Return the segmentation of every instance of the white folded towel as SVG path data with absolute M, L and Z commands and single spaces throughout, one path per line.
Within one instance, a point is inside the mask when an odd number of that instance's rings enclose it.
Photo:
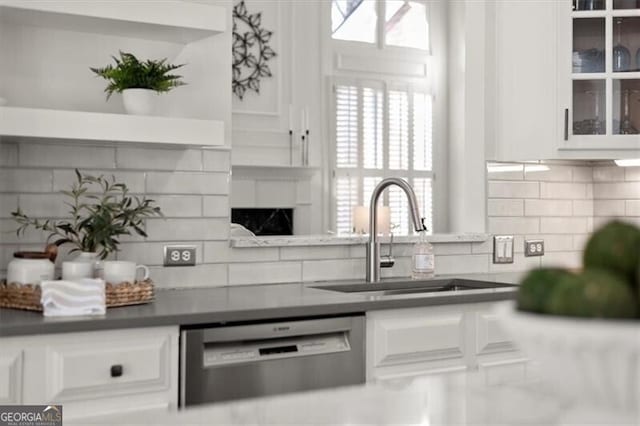
M 73 281 L 56 280 L 54 281 L 41 281 L 41 303 L 43 307 L 43 312 L 45 316 L 65 316 L 88 315 L 104 315 L 106 311 L 105 281 L 101 279 L 94 279 L 86 278 Z

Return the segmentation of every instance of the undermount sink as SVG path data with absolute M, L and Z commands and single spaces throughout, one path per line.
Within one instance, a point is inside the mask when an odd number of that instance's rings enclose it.
M 511 284 L 461 279 L 437 279 L 422 281 L 401 281 L 369 283 L 327 285 L 314 286 L 311 288 L 346 293 L 361 293 L 365 295 L 398 295 L 420 293 L 455 292 L 474 290 L 509 289 L 517 286 Z

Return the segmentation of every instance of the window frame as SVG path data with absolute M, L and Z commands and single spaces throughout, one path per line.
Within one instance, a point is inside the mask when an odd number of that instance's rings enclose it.
M 448 154 L 445 142 L 447 135 L 447 90 L 445 73 L 447 58 L 445 54 L 446 42 L 446 14 L 442 5 L 424 0 L 418 0 L 426 5 L 429 29 L 429 50 L 384 45 L 382 19 L 377 19 L 377 43 L 371 43 L 333 39 L 331 27 L 331 2 L 327 1 L 322 13 L 322 58 L 325 87 L 323 92 L 326 116 L 325 121 L 329 130 L 325 165 L 327 208 L 326 228 L 337 232 L 336 225 L 336 141 L 334 88 L 336 84 L 347 82 L 383 82 L 390 87 L 394 85 L 409 85 L 431 94 L 433 111 L 432 122 L 432 168 L 430 174 L 432 190 L 432 233 L 444 232 L 448 226 L 447 160 Z M 427 77 L 417 77 L 408 75 L 370 72 L 364 73 L 339 68 L 340 57 L 344 55 L 358 57 L 365 56 L 381 62 L 393 60 L 407 60 L 425 64 Z M 384 16 L 384 0 L 376 0 L 378 4 L 378 16 Z M 385 108 L 384 133 L 386 136 L 387 116 L 387 94 L 385 89 Z M 388 162 L 386 145 L 384 162 Z M 408 171 L 402 171 L 404 176 L 410 177 Z M 388 202 L 388 197 L 385 193 L 383 201 Z

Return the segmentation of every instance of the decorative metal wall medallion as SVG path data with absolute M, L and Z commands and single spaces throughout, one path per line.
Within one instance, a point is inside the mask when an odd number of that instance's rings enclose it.
M 233 93 L 242 100 L 247 90 L 260 94 L 260 80 L 265 77 L 271 77 L 272 73 L 267 62 L 276 56 L 276 52 L 268 45 L 273 32 L 261 28 L 261 12 L 249 14 L 243 0 L 236 4 L 233 9 Z

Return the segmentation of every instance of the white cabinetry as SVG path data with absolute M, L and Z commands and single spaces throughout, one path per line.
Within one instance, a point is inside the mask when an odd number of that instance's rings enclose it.
M 527 360 L 513 345 L 499 327 L 498 320 L 491 312 L 491 304 L 464 304 L 421 308 L 367 312 L 367 380 L 380 380 L 424 374 L 470 370 L 480 370 L 490 384 L 508 381 L 524 381 L 527 377 Z
M 225 123 L 230 123 L 231 37 L 228 30 L 229 11 L 224 7 L 181 0 L 144 1 L 134 0 L 125 2 L 110 0 L 97 2 L 89 0 L 34 1 L 0 0 L 0 95 L 8 104 L 0 109 L 0 137 L 2 141 L 55 139 L 70 141 L 157 143 L 180 145 L 213 146 L 225 144 Z M 120 95 L 115 93 L 107 103 L 103 91 L 106 81 L 95 76 L 88 68 L 105 66 L 118 51 L 132 52 L 141 59 L 168 59 L 170 63 L 186 64 L 179 72 L 188 84 L 158 97 L 158 115 L 151 117 L 124 114 Z
M 165 410 L 177 408 L 178 327 L 157 328 L 105 331 L 86 333 L 74 333 L 19 337 L 1 339 L 0 368 L 3 372 L 0 387 L 0 401 L 30 404 L 43 404 L 54 403 L 63 404 L 65 421 L 93 418 L 131 411 Z
M 570 0 L 562 0 L 557 3 L 558 106 L 555 113 L 559 123 L 557 136 L 560 157 L 599 158 L 634 158 L 640 156 L 640 44 L 640 4 L 632 1 L 599 1 L 577 2 Z
M 546 159 L 555 157 L 556 117 L 555 111 L 556 105 L 556 8 L 546 0 L 512 0 L 487 3 L 488 11 L 487 64 L 495 66 L 495 70 L 487 72 L 488 83 L 487 102 L 491 106 L 488 120 L 487 157 L 491 160 L 523 160 Z

